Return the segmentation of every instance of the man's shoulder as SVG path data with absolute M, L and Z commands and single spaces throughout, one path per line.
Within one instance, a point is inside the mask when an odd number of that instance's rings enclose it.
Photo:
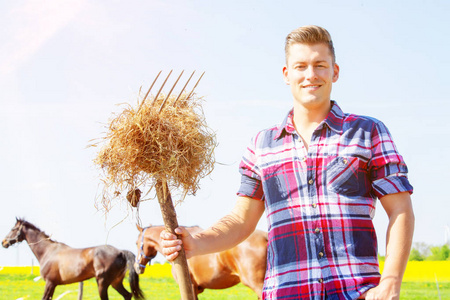
M 369 116 L 365 115 L 358 114 L 352 113 L 344 113 L 343 116 L 344 121 L 346 122 L 350 122 L 357 121 L 366 122 L 379 123 L 380 121 L 380 120 L 374 117 Z
M 281 129 L 282 131 L 282 125 L 283 124 L 279 123 L 263 129 L 259 131 L 254 135 L 253 139 L 256 140 L 266 140 L 275 139 L 275 138 L 279 133 Z
M 276 124 L 269 127 L 267 127 L 261 130 L 255 135 L 253 139 L 256 140 L 264 140 L 269 141 L 278 139 L 285 131 L 290 132 L 294 130 L 292 122 L 292 119 L 293 109 L 291 109 L 284 118 L 281 122 L 277 123 Z
M 351 113 L 344 113 L 343 116 L 343 127 L 352 127 L 357 126 L 363 128 L 372 128 L 378 124 L 382 124 L 382 123 L 379 119 L 370 116 Z
M 380 123 L 380 120 L 370 116 L 353 113 L 344 112 L 339 105 L 335 100 L 332 100 L 332 106 L 331 115 L 333 119 L 333 117 L 336 119 L 340 119 L 344 122 L 350 123 L 353 122 Z
M 282 124 L 280 123 L 276 123 L 278 124 L 275 124 L 271 126 L 265 128 L 259 131 L 258 133 L 266 133 L 270 134 L 274 132 L 278 132 L 281 128 L 282 130 Z

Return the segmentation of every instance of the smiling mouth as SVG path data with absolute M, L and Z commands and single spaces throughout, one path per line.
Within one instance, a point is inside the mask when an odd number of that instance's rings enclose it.
M 302 88 L 309 89 L 315 89 L 320 87 L 320 85 L 308 85 L 306 86 L 302 86 Z

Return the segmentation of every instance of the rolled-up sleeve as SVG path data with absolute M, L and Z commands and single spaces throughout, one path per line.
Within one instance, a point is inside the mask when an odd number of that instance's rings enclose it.
M 372 132 L 372 158 L 369 163 L 370 172 L 373 192 L 376 197 L 380 198 L 385 195 L 403 192 L 408 192 L 412 195 L 413 188 L 408 179 L 408 170 L 402 156 L 399 154 L 391 136 L 386 126 L 381 121 L 374 124 Z
M 241 174 L 241 183 L 237 195 L 242 196 L 253 198 L 259 200 L 264 200 L 264 194 L 262 185 L 261 180 L 261 175 L 257 166 L 257 159 L 255 143 L 256 136 L 251 142 L 244 153 L 241 162 L 239 166 L 239 171 Z

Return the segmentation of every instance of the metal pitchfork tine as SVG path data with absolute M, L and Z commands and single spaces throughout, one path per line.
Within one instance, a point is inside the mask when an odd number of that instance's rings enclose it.
M 158 113 L 160 113 L 164 107 L 172 92 L 180 79 L 184 73 L 184 69 L 180 74 L 163 101 L 159 109 Z M 194 70 L 190 76 L 175 100 L 172 104 L 174 107 L 176 103 L 181 97 L 186 88 L 193 76 L 196 71 Z M 140 110 L 150 93 L 153 87 L 160 75 L 162 71 L 160 71 L 157 75 L 150 87 L 148 91 L 142 101 L 138 109 L 138 111 Z M 165 85 L 173 70 L 171 70 L 165 79 L 153 100 L 152 104 L 155 103 L 163 89 Z M 192 89 L 187 95 L 188 96 L 184 99 L 187 99 L 192 96 L 193 93 L 203 76 L 205 72 L 203 72 Z
M 204 71 L 196 83 L 191 91 L 186 98 L 187 99 L 192 95 L 195 89 L 199 83 L 203 76 L 205 72 Z
M 178 96 L 174 102 L 173 105 L 174 107 L 177 101 L 178 101 L 185 89 L 188 84 L 196 71 L 194 70 L 191 75 L 188 79 L 186 83 L 180 92 Z
M 153 103 L 156 102 L 163 88 L 171 74 L 173 70 L 171 70 L 167 76 L 165 80 L 157 93 L 154 99 Z
M 189 78 L 181 91 L 176 99 L 173 103 L 172 105 L 175 106 L 176 102 L 178 101 L 185 89 L 188 84 L 193 76 L 195 72 L 195 70 L 194 70 Z M 188 99 L 193 93 L 195 89 L 199 83 L 203 76 L 205 72 L 203 72 L 196 83 L 191 91 L 185 99 Z M 168 95 L 170 95 L 170 94 L 180 78 L 184 71 L 180 74 L 180 76 L 179 77 L 170 91 Z M 168 96 L 167 96 L 160 108 L 160 109 L 158 113 L 160 113 L 164 105 L 166 100 L 167 100 Z
M 148 91 L 142 101 L 138 109 L 138 111 L 140 110 L 143 104 L 146 100 L 152 88 L 159 77 L 162 71 L 163 70 L 160 70 L 150 87 Z
M 167 95 L 163 101 L 158 112 L 158 114 L 161 112 L 167 100 L 171 94 L 173 90 L 177 84 L 179 80 L 183 74 L 184 72 L 184 70 L 183 70 L 177 79 Z

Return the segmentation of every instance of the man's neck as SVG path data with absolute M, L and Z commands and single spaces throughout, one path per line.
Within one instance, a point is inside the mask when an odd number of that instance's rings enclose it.
M 294 126 L 297 132 L 303 139 L 307 147 L 310 144 L 311 138 L 314 131 L 318 126 L 327 116 L 331 108 L 331 101 L 326 105 L 314 107 L 307 107 L 294 103 L 294 113 L 293 118 Z

